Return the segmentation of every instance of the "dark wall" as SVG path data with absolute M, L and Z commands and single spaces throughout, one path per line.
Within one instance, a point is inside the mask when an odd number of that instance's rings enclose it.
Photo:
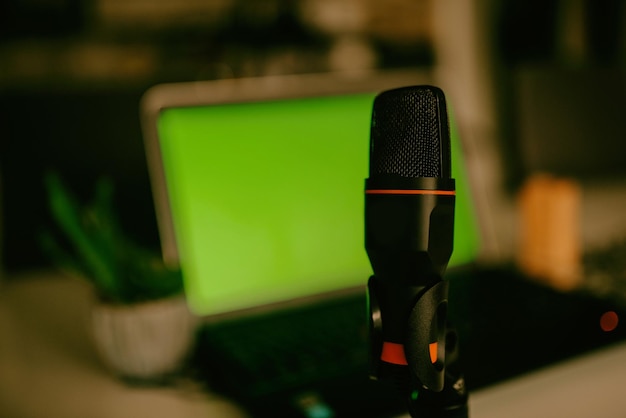
M 144 88 L 98 88 L 60 89 L 5 91 L 0 97 L 0 167 L 2 171 L 3 237 L 3 259 L 5 270 L 14 270 L 48 265 L 49 261 L 40 251 L 38 237 L 42 229 L 50 225 L 46 196 L 42 181 L 45 170 L 57 170 L 81 200 L 89 201 L 96 179 L 101 176 L 110 176 L 116 185 L 116 205 L 122 224 L 135 239 L 148 246 L 158 248 L 158 235 L 139 121 L 139 101 Z

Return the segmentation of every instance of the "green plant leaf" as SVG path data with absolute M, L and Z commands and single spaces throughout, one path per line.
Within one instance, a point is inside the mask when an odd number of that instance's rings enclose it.
M 62 267 L 78 271 L 87 279 L 91 281 L 105 300 L 125 304 L 166 297 L 183 292 L 183 284 L 182 275 L 179 269 L 168 269 L 159 255 L 138 245 L 126 236 L 113 211 L 113 198 L 114 188 L 110 179 L 102 178 L 97 182 L 91 204 L 81 206 L 55 173 L 45 176 L 45 184 L 48 191 L 52 216 L 71 247 L 71 255 L 47 232 L 41 235 L 41 247 Z
M 50 209 L 54 219 L 72 245 L 77 254 L 82 260 L 91 277 L 104 292 L 114 295 L 116 286 L 115 272 L 110 263 L 105 260 L 88 233 L 80 222 L 82 215 L 75 197 L 69 192 L 56 174 L 48 174 L 45 179 L 49 197 Z

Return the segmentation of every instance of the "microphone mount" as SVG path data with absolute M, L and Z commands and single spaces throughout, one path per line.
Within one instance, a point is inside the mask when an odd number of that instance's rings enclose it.
M 453 251 L 455 182 L 450 176 L 449 133 L 445 101 L 442 90 L 431 86 L 416 86 L 387 91 L 380 94 L 374 102 L 370 151 L 370 175 L 365 184 L 365 245 L 374 273 L 368 282 L 368 295 L 370 343 L 370 378 L 394 383 L 406 399 L 410 416 L 421 418 L 468 417 L 468 396 L 458 360 L 457 335 L 447 322 L 448 282 L 443 277 Z

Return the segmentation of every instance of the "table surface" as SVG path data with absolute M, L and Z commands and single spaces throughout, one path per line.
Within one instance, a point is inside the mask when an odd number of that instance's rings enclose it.
M 140 387 L 128 385 L 110 373 L 99 360 L 88 333 L 89 312 L 92 299 L 90 289 L 86 283 L 52 272 L 32 272 L 0 282 L 0 416 L 17 418 L 130 417 L 244 417 L 243 412 L 235 405 L 205 391 L 192 382 L 183 381 L 171 387 Z M 619 344 L 471 393 L 470 413 L 473 418 L 560 417 L 626 417 L 626 344 Z

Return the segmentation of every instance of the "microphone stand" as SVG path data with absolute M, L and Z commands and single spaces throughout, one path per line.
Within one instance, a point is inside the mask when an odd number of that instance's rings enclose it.
M 459 350 L 456 331 L 448 327 L 446 334 L 446 355 L 444 384 L 443 391 L 435 392 L 425 388 L 418 382 L 409 378 L 408 392 L 406 395 L 409 413 L 411 417 L 418 418 L 468 418 L 469 414 L 468 407 L 468 394 L 459 358 Z
M 448 281 L 442 280 L 420 291 L 405 320 L 387 322 L 387 327 L 397 330 L 404 330 L 405 339 L 402 344 L 386 343 L 383 331 L 382 296 L 394 302 L 399 301 L 398 296 L 387 287 L 381 287 L 381 281 L 375 276 L 371 276 L 368 285 L 367 302 L 370 315 L 369 329 L 370 343 L 370 378 L 396 385 L 407 405 L 409 414 L 415 418 L 468 418 L 468 395 L 460 360 L 458 338 L 456 331 L 447 321 L 447 303 Z M 409 293 L 406 289 L 400 288 L 402 293 Z M 403 318 L 407 312 L 400 309 Z M 389 294 L 395 297 L 389 298 Z

